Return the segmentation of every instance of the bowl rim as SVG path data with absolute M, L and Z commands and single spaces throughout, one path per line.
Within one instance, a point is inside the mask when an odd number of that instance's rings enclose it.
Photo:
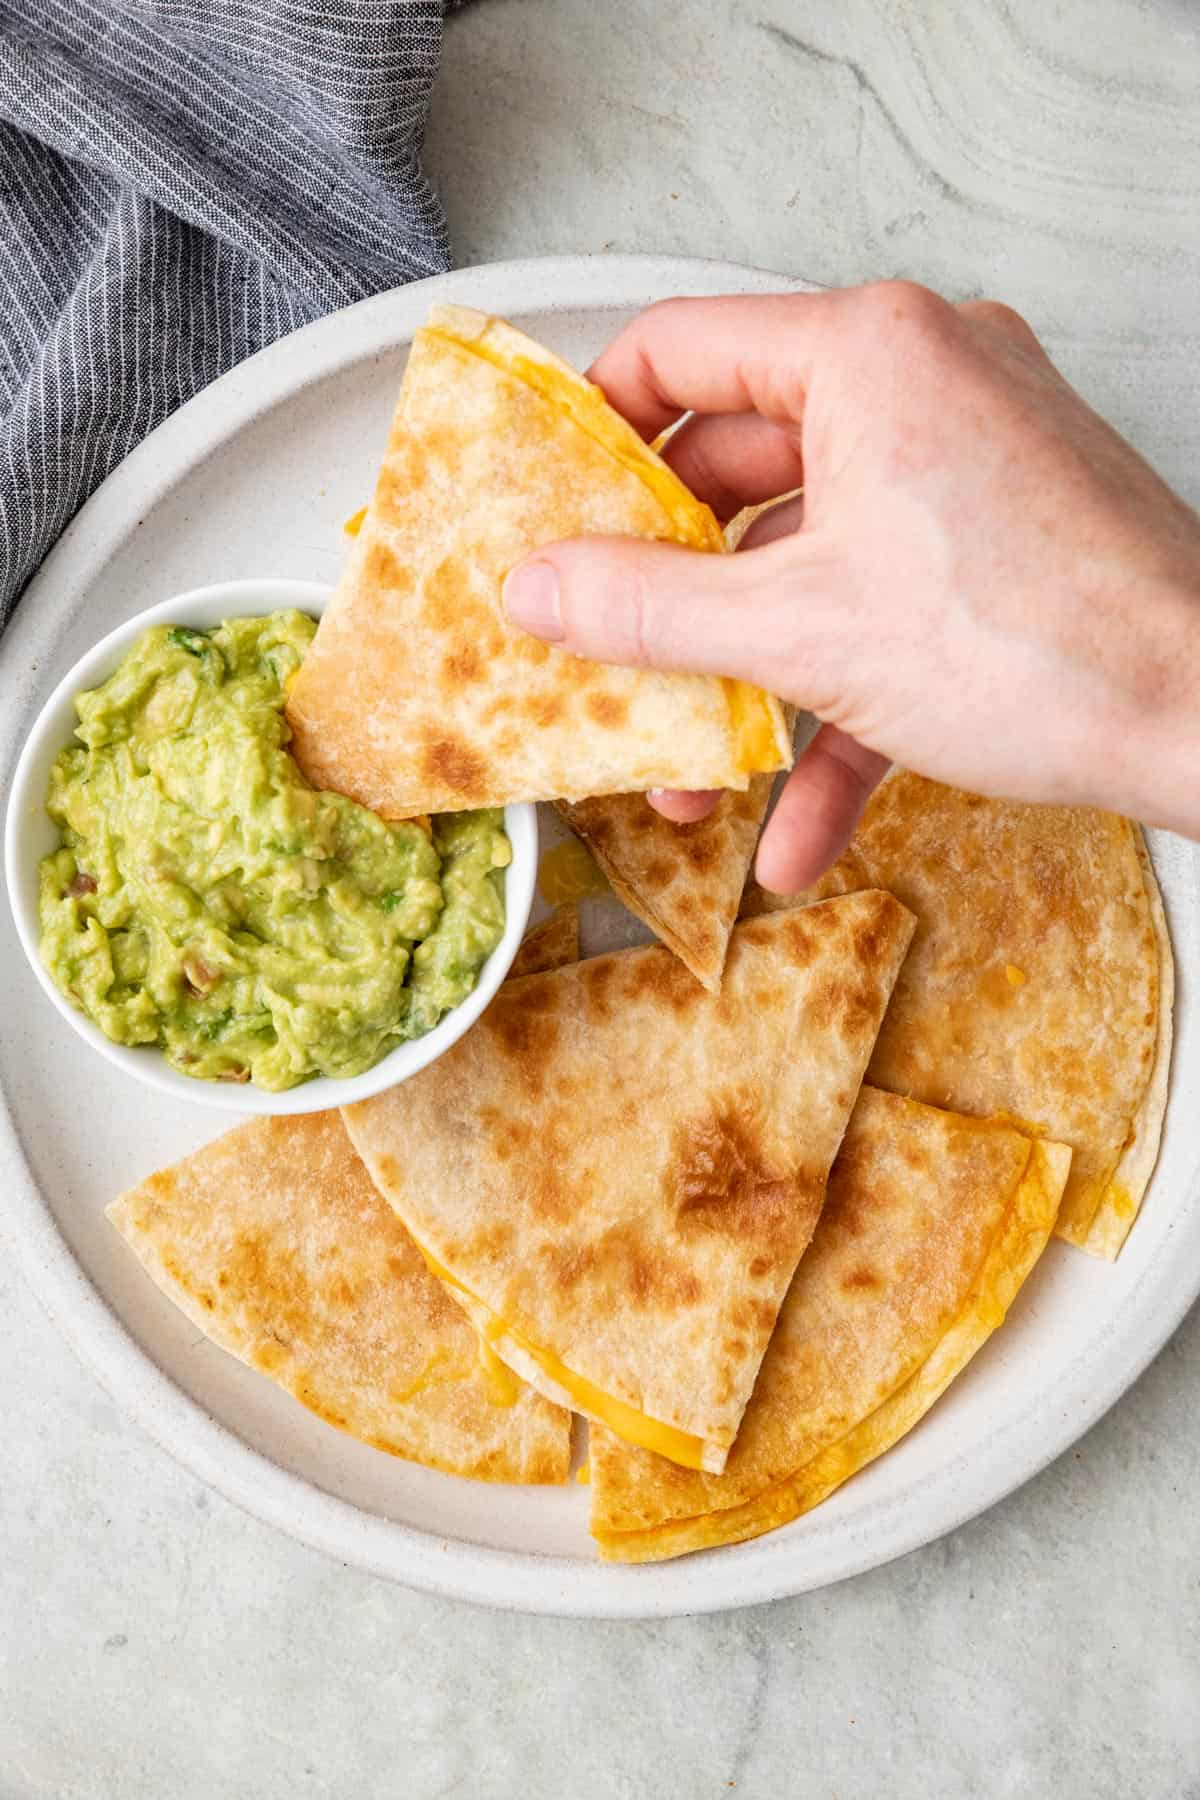
M 207 1082 L 173 1070 L 156 1047 L 117 1045 L 65 998 L 41 962 L 36 896 L 36 866 L 42 853 L 29 849 L 30 816 L 43 810 L 46 761 L 70 740 L 70 727 L 62 728 L 63 716 L 72 715 L 75 694 L 104 680 L 122 654 L 148 627 L 166 622 L 212 626 L 222 618 L 247 617 L 293 607 L 319 619 L 334 591 L 326 584 L 269 576 L 239 578 L 184 591 L 133 615 L 86 650 L 57 683 L 32 722 L 14 769 L 5 822 L 5 874 L 11 911 L 22 948 L 44 994 L 81 1038 L 113 1065 L 154 1090 L 210 1108 L 250 1116 L 292 1115 L 329 1109 L 365 1099 L 405 1081 L 445 1053 L 477 1020 L 507 975 L 524 934 L 533 902 L 538 862 L 537 807 L 529 801 L 505 806 L 505 826 L 514 854 L 505 874 L 505 927 L 502 938 L 484 964 L 474 989 L 427 1034 L 396 1046 L 367 1071 L 345 1079 L 317 1076 L 277 1094 L 246 1084 Z

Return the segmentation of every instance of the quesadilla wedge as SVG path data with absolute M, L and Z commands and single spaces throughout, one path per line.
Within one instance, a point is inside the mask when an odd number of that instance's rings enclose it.
M 557 810 L 589 850 L 620 901 L 652 930 L 708 990 L 718 990 L 726 952 L 771 791 L 772 776 L 757 775 L 744 793 L 724 792 L 709 817 L 689 824 L 674 824 L 653 810 L 643 793 L 602 796 L 574 803 L 559 802 Z
M 108 1208 L 108 1215 L 156 1283 L 213 1342 L 271 1378 L 324 1421 L 377 1448 L 452 1474 L 505 1482 L 565 1482 L 570 1455 L 570 1416 L 516 1379 L 481 1340 L 429 1270 L 398 1219 L 373 1186 L 336 1112 L 252 1120 L 123 1195 Z M 513 964 L 514 975 L 552 967 L 578 955 L 578 916 L 564 907 L 528 935 Z
M 497 1353 L 543 1393 L 686 1465 L 719 1470 L 734 1437 L 780 1304 L 820 1212 L 827 1177 L 913 926 L 890 894 L 866 893 L 743 925 L 735 932 L 720 995 L 707 994 L 673 956 L 659 946 L 615 953 L 506 985 L 479 1023 L 440 1059 L 397 1089 L 343 1109 L 348 1131 L 372 1176 L 438 1274 Z
M 117 1199 L 107 1213 L 155 1282 L 213 1342 L 270 1378 L 326 1422 L 371 1446 L 448 1473 L 505 1482 L 564 1482 L 569 1464 L 570 1416 L 519 1381 L 496 1359 L 483 1356 L 474 1331 L 429 1272 L 399 1221 L 373 1188 L 336 1112 L 253 1119 Z
M 335 597 L 288 697 L 293 753 L 314 785 L 339 789 L 388 818 L 509 803 L 676 786 L 746 788 L 752 775 L 790 764 L 790 740 L 778 702 L 742 682 L 599 665 L 556 650 L 509 624 L 500 599 L 503 578 L 528 552 L 557 538 L 588 532 L 634 535 L 721 553 L 724 541 L 714 518 L 584 377 L 502 321 L 458 307 L 436 307 L 412 347 L 378 482 Z
M 813 892 L 818 896 L 883 885 L 918 916 L 917 932 L 869 1066 L 870 1083 L 979 1117 L 1007 1112 L 1020 1127 L 1071 1145 L 1074 1155 L 1056 1234 L 1100 1256 L 1115 1257 L 1138 1210 L 1156 1159 L 1166 1102 L 1173 990 L 1172 956 L 1162 904 L 1140 829 L 1125 818 L 1092 810 L 1029 806 L 983 798 L 895 770 L 873 796 L 847 852 Z M 800 903 L 753 888 L 742 903 L 747 915 Z
M 1031 1140 L 1008 1125 L 943 1112 L 864 1086 L 830 1179 L 827 1201 L 813 1239 L 790 1289 L 724 1474 L 715 1476 L 684 1470 L 594 1427 L 591 1436 L 592 1531 L 606 1560 L 651 1561 L 760 1535 L 806 1512 L 910 1430 L 1000 1322 L 1048 1239 L 1070 1163 L 1070 1150 L 1044 1140 Z
M 508 980 L 557 968 L 578 960 L 580 952 L 580 923 L 578 906 L 571 904 L 562 904 L 528 931 L 517 952 L 508 974 Z

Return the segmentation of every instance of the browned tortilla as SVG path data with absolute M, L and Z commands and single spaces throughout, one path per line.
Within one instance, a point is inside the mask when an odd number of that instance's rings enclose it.
M 606 1558 L 643 1562 L 752 1537 L 786 1523 L 815 1504 L 909 1430 L 997 1325 L 1048 1239 L 1070 1157 L 1063 1147 L 1031 1141 L 1007 1125 L 941 1112 L 891 1094 L 863 1088 L 831 1177 L 826 1206 L 785 1301 L 725 1473 L 716 1476 L 683 1469 L 596 1426 L 591 1433 L 592 1528 Z
M 271 1378 L 327 1422 L 381 1449 L 450 1473 L 511 1482 L 564 1482 L 569 1461 L 570 1417 L 515 1378 L 479 1341 L 471 1326 L 428 1269 L 396 1215 L 376 1191 L 335 1112 L 251 1121 L 125 1194 L 109 1208 L 109 1216 L 155 1281 L 214 1342 Z M 533 973 L 578 955 L 578 914 L 565 906 L 526 936 L 512 973 Z
M 377 1192 L 350 1143 L 337 1111 L 252 1120 L 120 1197 L 107 1213 L 154 1280 L 212 1341 L 271 1378 L 323 1420 L 374 1447 L 449 1473 L 507 1482 L 563 1482 L 569 1465 L 570 1416 L 503 1370 L 491 1369 L 470 1324 L 429 1272 L 399 1220 Z
M 885 886 L 916 914 L 918 927 L 870 1064 L 870 1082 L 930 1103 L 979 1116 L 1006 1112 L 1020 1125 L 1072 1146 L 1074 1155 L 1057 1234 L 1099 1255 L 1115 1256 L 1134 1218 L 1153 1168 L 1165 1109 L 1172 991 L 1171 952 L 1154 878 L 1138 827 L 1112 813 L 991 801 L 896 770 L 874 795 L 848 851 L 815 892 L 822 894 Z M 796 904 L 752 889 L 743 904 L 747 913 Z
M 548 1395 L 603 1418 L 569 1378 L 695 1442 L 683 1452 L 719 1469 L 732 1442 L 784 1293 L 820 1210 L 827 1176 L 911 930 L 909 915 L 886 893 L 864 893 L 804 911 L 752 922 L 735 931 L 720 995 L 707 994 L 673 956 L 658 947 L 611 954 L 505 986 L 479 1024 L 436 1063 L 393 1092 L 344 1109 L 350 1135 L 378 1185 L 500 1355 Z
M 503 322 L 462 308 L 441 307 L 414 341 L 378 482 L 334 600 L 288 696 L 293 753 L 315 785 L 336 788 L 389 818 L 511 802 L 683 786 L 746 788 L 751 775 L 790 763 L 790 741 L 778 703 L 743 683 L 597 664 L 561 652 L 510 624 L 501 601 L 502 579 L 528 552 L 555 539 L 583 533 L 618 533 L 722 552 L 717 522 L 583 376 Z
M 709 817 L 689 824 L 673 824 L 652 808 L 644 794 L 613 795 L 559 805 L 560 814 L 589 849 L 619 899 L 657 935 L 711 992 L 719 987 L 727 947 L 771 791 L 772 776 L 755 776 L 744 793 L 725 792 Z

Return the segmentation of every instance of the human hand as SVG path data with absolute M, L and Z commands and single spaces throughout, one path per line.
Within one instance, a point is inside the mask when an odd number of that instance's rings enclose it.
M 1200 519 L 1062 379 L 1018 314 L 987 301 L 954 306 L 909 283 L 816 294 L 665 302 L 638 317 L 597 360 L 590 375 L 648 440 L 690 411 L 663 451 L 678 474 L 723 519 L 803 484 L 804 494 L 757 519 L 735 556 L 713 557 L 663 544 L 593 537 L 542 548 L 510 575 L 504 596 L 512 619 L 535 635 L 597 660 L 746 678 L 813 712 L 823 724 L 791 774 L 759 847 L 757 879 L 784 893 L 808 885 L 840 852 L 889 760 L 979 792 L 1033 801 L 1100 805 L 1200 836 Z M 673 818 L 702 817 L 713 796 L 661 795 L 654 802 Z

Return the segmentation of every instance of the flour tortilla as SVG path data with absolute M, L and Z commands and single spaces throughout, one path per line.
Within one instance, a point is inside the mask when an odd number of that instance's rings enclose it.
M 554 649 L 511 626 L 500 602 L 503 577 L 527 552 L 558 538 L 583 533 L 618 533 L 722 552 L 722 535 L 712 515 L 581 375 L 505 323 L 463 308 L 438 307 L 415 337 L 378 482 L 339 588 L 290 692 L 287 709 L 297 761 L 316 786 L 336 788 L 387 817 L 668 786 L 746 788 L 751 775 L 790 764 L 790 741 L 778 702 L 743 683 L 595 664 Z
M 560 967 L 578 960 L 580 952 L 580 919 L 578 905 L 567 903 L 559 906 L 546 918 L 529 930 L 519 948 L 509 971 L 508 980 Z
M 718 990 L 729 940 L 771 792 L 772 776 L 759 774 L 744 793 L 724 792 L 709 817 L 691 824 L 674 824 L 655 811 L 643 794 L 614 795 L 558 805 L 560 814 L 590 851 L 619 899 L 638 916 L 711 992 Z
M 570 1416 L 518 1381 L 485 1350 L 463 1314 L 432 1276 L 402 1225 L 371 1183 L 336 1111 L 252 1121 L 125 1194 L 108 1208 L 108 1215 L 155 1281 L 212 1341 L 271 1378 L 325 1421 L 380 1449 L 449 1473 L 507 1482 L 563 1482 L 568 1477 Z M 513 963 L 513 976 L 555 966 L 578 957 L 578 910 L 564 906 L 528 934 Z
M 807 1511 L 911 1428 L 1001 1320 L 1049 1236 L 1071 1156 L 1063 1146 L 1031 1141 L 1010 1126 L 953 1115 L 864 1086 L 831 1177 L 825 1210 L 788 1294 L 724 1475 L 714 1476 L 683 1470 L 596 1427 L 591 1433 L 592 1528 L 606 1559 L 646 1562 L 760 1535 Z
M 871 1083 L 976 1116 L 1007 1112 L 1021 1126 L 1073 1146 L 1074 1156 L 1056 1233 L 1100 1256 L 1115 1257 L 1138 1210 L 1156 1159 L 1166 1101 L 1171 1038 L 1172 958 L 1162 908 L 1141 832 L 1123 817 L 1085 809 L 1036 807 L 985 799 L 896 770 L 874 795 L 847 852 L 814 892 L 823 895 L 882 885 L 918 916 L 918 930 L 870 1064 Z M 750 889 L 742 906 L 747 914 L 797 904 Z
M 570 1415 L 486 1360 L 468 1321 L 431 1276 L 400 1222 L 375 1190 L 336 1112 L 254 1119 L 121 1196 L 107 1214 L 156 1283 L 213 1342 L 272 1379 L 324 1421 L 378 1449 L 445 1472 L 492 1481 L 551 1484 L 566 1481 L 570 1454 Z
M 818 1216 L 829 1170 L 911 931 L 909 915 L 889 894 L 868 893 L 751 923 L 736 930 L 720 995 L 708 995 L 670 953 L 658 947 L 616 953 L 506 985 L 477 1026 L 436 1063 L 398 1089 L 343 1110 L 350 1134 L 378 1186 L 498 1354 L 549 1397 L 605 1420 L 648 1441 L 662 1441 L 672 1456 L 718 1470 L 732 1442 L 784 1294 Z

